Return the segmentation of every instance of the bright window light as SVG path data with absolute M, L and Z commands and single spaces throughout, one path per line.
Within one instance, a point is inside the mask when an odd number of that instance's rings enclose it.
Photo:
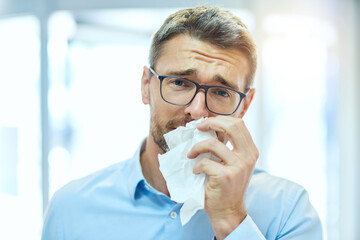
M 37 19 L 31 16 L 22 16 L 10 18 L 0 19 L 0 69 L 0 170 L 0 239 L 39 239 L 41 234 L 42 218 L 42 212 L 40 152 L 39 72 L 39 25 Z
M 336 40 L 330 24 L 314 18 L 296 15 L 274 15 L 269 17 L 264 21 L 264 26 L 267 36 L 265 40 L 262 53 L 263 69 L 265 122 L 267 130 L 265 137 L 266 147 L 264 159 L 268 170 L 272 174 L 287 178 L 301 184 L 308 190 L 311 202 L 317 210 L 325 227 L 326 225 L 327 195 L 326 172 L 326 129 L 325 108 L 328 55 L 329 48 Z

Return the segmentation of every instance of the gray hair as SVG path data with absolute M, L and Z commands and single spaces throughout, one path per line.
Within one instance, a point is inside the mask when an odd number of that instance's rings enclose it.
M 253 82 L 257 65 L 257 56 L 255 44 L 247 28 L 240 19 L 228 11 L 219 9 L 218 7 L 204 6 L 181 10 L 169 16 L 165 21 L 158 31 L 154 34 L 151 45 L 149 57 L 150 67 L 155 68 L 156 62 L 161 55 L 163 46 L 165 42 L 180 34 L 187 34 L 193 38 L 213 44 L 221 48 L 232 48 L 240 50 L 246 57 L 249 66 L 249 70 L 246 77 L 247 84 L 246 89 L 249 89 Z

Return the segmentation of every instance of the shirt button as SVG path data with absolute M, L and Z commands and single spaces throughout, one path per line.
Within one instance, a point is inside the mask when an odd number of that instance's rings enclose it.
M 172 219 L 176 219 L 177 215 L 178 214 L 174 211 L 172 211 L 170 215 L 170 216 Z

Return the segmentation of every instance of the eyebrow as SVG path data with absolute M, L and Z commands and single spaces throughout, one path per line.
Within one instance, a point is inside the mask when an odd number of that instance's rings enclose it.
M 196 69 L 185 69 L 187 70 L 173 71 L 168 73 L 168 75 L 181 76 L 185 76 L 192 75 L 196 73 Z
M 216 75 L 215 77 L 215 81 L 216 81 L 225 86 L 233 89 L 238 90 L 238 87 L 234 84 L 233 84 L 226 80 L 221 76 L 220 75 Z
M 182 76 L 187 76 L 191 75 L 196 74 L 196 69 L 191 68 L 189 69 L 177 71 L 172 71 L 167 74 L 168 75 L 179 76 L 184 77 Z M 231 83 L 221 76 L 220 75 L 216 75 L 214 79 L 217 82 L 229 88 L 231 88 L 239 91 L 237 86 L 235 84 Z

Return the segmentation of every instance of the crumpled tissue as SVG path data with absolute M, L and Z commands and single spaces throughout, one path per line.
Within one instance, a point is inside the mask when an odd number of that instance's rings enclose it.
M 166 141 L 170 150 L 164 154 L 158 156 L 161 172 L 166 181 L 169 192 L 172 200 L 179 203 L 183 203 L 180 213 L 181 224 L 185 225 L 197 211 L 204 208 L 205 198 L 205 186 L 208 180 L 206 174 L 202 173 L 196 176 L 193 172 L 193 168 L 197 162 L 204 158 L 208 158 L 219 162 L 221 161 L 210 153 L 203 153 L 194 159 L 187 158 L 187 155 L 196 143 L 212 138 L 217 138 L 215 131 L 201 132 L 195 126 L 205 118 L 201 118 L 201 119 L 187 123 L 185 127 L 181 126 L 174 130 L 164 135 Z

